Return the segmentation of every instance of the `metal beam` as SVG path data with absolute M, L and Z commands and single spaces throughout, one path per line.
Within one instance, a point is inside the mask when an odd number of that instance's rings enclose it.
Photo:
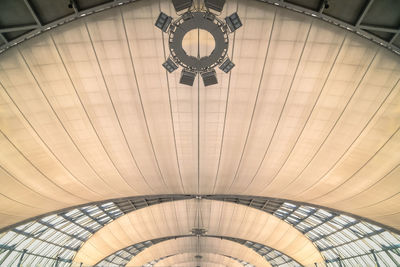
M 325 8 L 326 0 L 321 0 L 320 3 L 318 12 L 320 13 L 324 13 L 323 12 Z
M 396 38 L 400 35 L 400 29 L 398 29 L 397 33 L 393 35 L 389 42 L 389 44 L 392 44 Z
M 273 258 L 263 254 L 261 254 L 260 250 L 265 249 L 279 253 L 284 256 L 301 266 L 297 261 L 282 252 L 261 244 L 246 240 L 238 238 L 234 238 L 225 236 L 209 235 L 204 235 L 204 237 L 220 238 L 221 239 L 233 241 L 240 244 L 245 246 L 253 250 L 258 254 L 265 258 L 268 262 L 273 259 Z M 152 245 L 169 240 L 174 239 L 188 237 L 193 237 L 193 235 L 179 235 L 177 236 L 171 236 L 155 239 L 145 241 L 138 243 L 139 244 L 143 244 L 145 249 L 146 246 L 145 243 L 151 241 Z M 135 244 L 117 251 L 105 257 L 95 264 L 93 265 L 96 266 L 103 261 L 107 261 L 108 258 L 123 250 L 125 251 L 129 248 L 136 245 L 138 244 Z M 246 245 L 247 242 L 249 242 L 254 245 Z M 138 255 L 136 254 L 137 255 L 132 255 L 132 257 Z M 253 246 L 257 244 L 259 246 Z M 138 251 L 141 252 L 142 250 Z
M 367 30 L 378 31 L 383 32 L 396 33 L 400 30 L 393 28 L 384 27 L 372 25 L 359 25 L 360 29 Z
M 357 28 L 362 22 L 362 21 L 372 5 L 372 2 L 373 4 L 374 0 L 369 0 L 367 4 L 357 20 L 356 24 L 355 25 Z
M 24 31 L 36 29 L 38 28 L 38 25 L 36 24 L 32 24 L 34 25 L 15 26 L 15 27 L 2 28 L 0 29 L 0 33 L 12 32 L 19 31 Z
M 29 0 L 24 0 L 25 3 L 27 7 L 32 15 L 32 16 L 36 22 L 39 27 L 43 26 L 42 25 L 42 24 L 40 20 L 35 11 L 34 11 L 32 6 Z
M 2 33 L 0 33 L 0 40 L 1 38 L 6 45 L 8 42 L 8 41 Z

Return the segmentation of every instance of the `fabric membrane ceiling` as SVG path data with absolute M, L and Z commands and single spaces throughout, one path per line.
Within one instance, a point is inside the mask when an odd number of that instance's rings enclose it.
M 192 266 L 196 266 L 196 263 L 204 266 L 203 262 L 210 264 L 226 266 L 233 267 L 243 267 L 243 265 L 237 261 L 226 256 L 213 253 L 207 253 L 201 254 L 202 258 L 198 260 L 194 257 L 198 255 L 195 253 L 182 253 L 184 254 L 174 255 L 161 260 L 152 266 L 156 267 L 160 267 L 171 266 L 175 267 Z
M 155 205 L 129 213 L 108 224 L 95 233 L 89 240 L 85 242 L 73 260 L 78 263 L 82 262 L 88 265 L 94 265 L 109 255 L 121 249 L 140 242 L 157 238 L 190 234 L 194 228 L 205 229 L 209 235 L 239 238 L 260 243 L 282 252 L 304 265 L 323 261 L 322 256 L 310 240 L 289 224 L 269 214 L 256 209 L 237 204 L 216 201 L 191 199 L 164 203 Z
M 400 57 L 389 50 L 344 29 L 312 17 L 258 1 L 227 0 L 220 18 L 238 12 L 244 26 L 230 35 L 228 54 L 236 66 L 228 75 L 217 69 L 218 84 L 206 87 L 197 77 L 193 88 L 179 83 L 180 71 L 168 74 L 161 65 L 168 55 L 168 37 L 153 25 L 161 11 L 176 17 L 171 1 L 145 0 L 109 9 L 56 27 L 0 53 L 0 229 L 7 229 L 29 219 L 98 201 L 138 196 L 171 195 L 198 195 L 259 196 L 313 204 L 364 218 L 400 232 L 400 132 Z M 192 228 L 205 228 L 208 235 L 232 237 L 259 243 L 281 252 L 304 265 L 323 261 L 321 253 L 307 237 L 290 224 L 274 216 L 249 207 L 202 198 L 164 203 L 137 210 L 109 222 L 86 241 L 73 260 L 78 263 L 95 264 L 117 251 L 132 245 L 157 238 L 191 234 Z M 193 32 L 186 37 L 184 46 L 188 54 L 208 55 L 212 52 L 209 36 Z M 241 256 L 222 253 L 258 266 L 270 264 L 245 247 L 227 240 L 217 241 Z M 161 242 L 153 247 L 170 249 L 167 242 L 189 247 L 194 237 Z M 146 259 L 157 260 L 149 249 L 132 258 L 132 262 Z M 160 261 L 178 265 L 177 255 Z M 208 246 L 217 245 L 215 239 L 207 238 Z M 173 255 L 172 251 L 157 258 Z M 183 264 L 196 262 L 179 260 Z
M 251 249 L 232 241 L 210 237 L 183 237 L 162 242 L 152 246 L 135 256 L 126 266 L 142 266 L 155 259 L 159 259 L 167 256 L 196 251 L 200 256 L 203 253 L 214 253 L 240 259 L 254 266 L 263 266 L 270 267 L 271 265 L 260 255 Z

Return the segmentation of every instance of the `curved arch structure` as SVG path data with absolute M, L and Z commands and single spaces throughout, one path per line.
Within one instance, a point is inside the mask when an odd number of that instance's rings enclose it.
M 208 235 L 218 235 L 241 238 L 261 243 L 281 251 L 304 265 L 323 261 L 322 257 L 314 245 L 303 235 L 289 224 L 275 217 L 252 208 L 247 208 L 241 205 L 216 201 L 194 199 L 171 202 L 155 205 L 133 212 L 121 217 L 107 225 L 93 235 L 81 248 L 73 260 L 78 263 L 82 262 L 88 265 L 93 265 L 112 253 L 133 244 L 152 239 L 171 236 L 190 234 L 193 228 L 204 228 Z
M 0 234 L 0 242 L 4 252 L 0 256 L 0 264 L 16 264 L 22 257 L 22 264 L 32 265 L 38 262 L 49 265 L 54 265 L 55 263 L 69 265 L 83 243 L 106 224 L 134 210 L 146 208 L 151 205 L 184 199 L 196 198 L 195 196 L 181 195 L 167 196 L 140 197 L 104 202 L 63 211 L 57 214 L 46 216 L 18 226 Z M 272 214 L 294 226 L 312 241 L 318 247 L 327 263 L 336 266 L 340 261 L 345 265 L 375 265 L 374 253 L 381 265 L 395 265 L 399 263 L 396 259 L 397 249 L 400 243 L 400 236 L 385 230 L 378 226 L 347 215 L 339 214 L 334 211 L 268 198 L 233 196 L 208 196 L 209 198 L 227 202 L 239 203 Z M 106 265 L 125 265 L 142 250 L 168 238 L 154 240 L 147 240 L 122 249 L 108 256 L 99 264 Z M 264 245 L 240 239 L 222 237 L 239 243 L 251 248 L 275 265 L 287 263 L 295 267 L 300 266 L 285 255 Z M 48 252 L 47 247 L 52 248 L 52 253 Z M 55 238 L 48 240 L 49 235 Z M 34 239 L 34 244 L 28 241 Z
M 203 266 L 203 262 L 210 264 L 211 263 L 216 264 L 220 264 L 227 267 L 243 267 L 243 265 L 237 261 L 229 257 L 222 255 L 214 253 L 203 253 L 199 254 L 195 253 L 183 253 L 181 254 L 173 255 L 165 258 L 159 261 L 152 266 L 157 267 L 169 267 L 192 266 L 186 264 L 191 263 L 198 263 L 193 266 Z M 196 259 L 197 254 L 201 256 L 201 259 Z
M 79 9 L 71 21 L 18 44 L 0 54 L 0 229 L 9 230 L 0 234 L 0 265 L 12 264 L 27 253 L 31 265 L 62 259 L 67 266 L 77 252 L 75 260 L 93 264 L 114 252 L 136 243 L 174 235 L 187 235 L 195 228 L 205 227 L 209 235 L 230 236 L 271 246 L 306 265 L 325 260 L 329 263 L 345 259 L 352 265 L 386 264 L 398 264 L 396 256 L 392 257 L 387 251 L 397 251 L 400 244 L 398 236 L 384 229 L 400 232 L 400 168 L 400 57 L 394 53 L 400 34 L 398 29 L 390 30 L 385 43 L 380 46 L 361 37 L 362 21 L 383 8 L 385 1 L 368 1 L 353 27 L 344 29 L 304 14 L 302 7 L 295 12 L 257 1 L 228 0 L 220 17 L 238 12 L 244 27 L 231 35 L 229 57 L 237 65 L 228 76 L 218 72 L 218 85 L 205 88 L 199 83 L 189 90 L 179 83 L 179 72 L 167 75 L 161 64 L 166 58 L 166 39 L 153 24 L 160 12 L 175 13 L 170 1 L 145 0 L 132 3 L 77 20 Z M 249 209 L 237 204 L 207 200 L 185 200 L 150 206 L 128 214 L 113 203 L 102 203 L 106 200 L 158 195 L 178 195 L 184 198 L 222 195 L 252 198 Z M 287 199 L 266 213 L 252 208 L 266 209 L 256 200 L 264 197 Z M 367 25 L 371 35 L 382 36 L 382 27 Z M 204 49 L 193 34 L 189 50 Z M 293 5 L 284 1 L 267 1 L 290 9 Z M 330 208 L 336 211 L 328 211 L 290 201 Z M 0 28 L 0 39 L 14 30 Z M 324 20 L 324 10 L 319 14 L 309 13 Z M 0 22 L 6 10 L 0 5 Z M 381 225 L 366 224 L 360 217 Z M 386 13 L 379 22 L 387 22 Z M 328 15 L 339 7 L 332 6 Z M 357 219 L 340 213 L 354 214 Z M 35 15 L 35 8 L 27 10 Z
M 226 265 L 218 263 L 210 262 L 202 262 L 202 266 L 207 267 L 226 267 Z M 196 266 L 197 262 L 193 262 L 194 261 L 190 262 L 185 262 L 172 265 L 175 267 L 181 267 Z
M 159 243 L 146 249 L 134 257 L 132 259 L 126 266 L 142 266 L 154 259 L 158 259 L 168 255 L 172 255 L 192 252 L 201 254 L 204 253 L 214 253 L 240 259 L 254 266 L 261 266 L 271 267 L 267 260 L 249 248 L 245 246 L 235 242 L 223 239 L 208 237 L 182 237 L 184 238 L 173 239 Z
M 168 193 L 238 194 L 271 196 L 313 203 L 346 211 L 398 228 L 397 174 L 398 154 L 390 151 L 397 151 L 399 116 L 398 109 L 400 66 L 398 57 L 359 37 L 317 20 L 268 5 L 251 1 L 229 1 L 224 12 L 231 12 L 237 8 L 245 24 L 235 38 L 234 61 L 238 64 L 230 86 L 229 104 L 225 97 L 213 100 L 214 95 L 199 93 L 199 99 L 175 83 L 166 81 L 164 70 L 158 66 L 162 59 L 162 36 L 152 25 L 159 12 L 158 1 L 144 1 L 107 11 L 64 25 L 21 44 L 0 55 L 0 72 L 2 117 L 1 134 L 2 198 L 0 209 L 2 227 L 33 216 L 90 201 L 126 196 Z M 219 95 L 227 95 L 228 76 L 220 76 Z M 228 104 L 226 116 L 210 113 L 214 104 L 220 108 Z M 201 130 L 200 146 L 212 149 L 192 150 L 198 142 L 198 123 Z M 224 134 L 206 135 L 224 126 Z M 205 119 L 215 114 L 215 124 L 209 124 Z M 160 8 L 166 11 L 172 8 L 165 2 Z M 174 94 L 183 101 L 169 101 Z M 254 67 L 252 72 L 242 76 L 250 66 Z M 197 110 L 198 101 L 205 108 Z M 187 120 L 179 120 L 189 113 Z M 201 177 L 197 191 L 197 177 Z M 106 51 L 119 51 L 112 55 Z M 189 107 L 182 111 L 178 107 Z

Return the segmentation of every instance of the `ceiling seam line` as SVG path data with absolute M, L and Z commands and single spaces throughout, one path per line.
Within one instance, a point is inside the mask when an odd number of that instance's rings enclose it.
M 248 139 L 250 134 L 253 121 L 256 108 L 258 103 L 261 86 L 264 76 L 266 64 L 272 39 L 273 31 L 276 19 L 277 9 L 278 8 L 274 8 L 274 16 L 272 22 L 271 29 L 268 36 L 269 36 L 266 52 L 264 58 L 263 67 L 261 71 L 260 79 L 255 100 L 249 125 L 246 136 L 245 141 L 239 161 L 238 165 L 235 172 L 234 177 L 227 191 L 231 191 L 230 190 L 237 178 L 239 171 L 247 145 Z M 246 191 L 248 187 L 245 187 L 244 191 Z
M 233 70 L 229 71 L 228 84 L 226 95 L 225 113 L 224 116 L 223 128 L 221 138 L 218 161 L 216 173 L 214 181 L 212 190 L 213 194 L 215 194 L 217 183 L 219 172 L 222 155 L 226 126 L 227 116 L 229 103 L 229 99 L 231 86 L 231 81 L 232 71 L 235 71 Z M 233 61 L 234 52 L 236 37 L 236 32 L 235 30 L 233 34 L 232 48 L 231 57 Z M 238 10 L 239 5 L 238 1 L 240 0 L 236 0 L 236 13 Z
M 284 111 L 290 94 L 291 92 L 292 86 L 297 75 L 297 72 L 301 62 L 305 49 L 307 45 L 312 26 L 314 21 L 312 19 L 302 48 L 302 50 L 295 70 L 289 87 L 283 104 L 278 119 L 271 137 L 269 141 L 266 149 L 262 159 L 254 175 L 246 189 L 247 190 L 249 185 L 253 182 L 258 175 L 259 172 L 261 168 L 264 163 L 265 158 L 267 154 L 275 136 L 275 134 L 279 125 Z
M 43 144 L 50 152 L 51 154 L 55 156 L 55 157 L 65 169 L 66 169 L 68 173 L 70 171 L 66 168 L 64 166 L 58 158 L 54 153 L 49 147 L 47 143 L 45 143 L 36 130 L 26 117 L 14 100 L 15 99 L 12 99 L 8 92 L 0 81 L 0 84 L 6 94 L 10 100 L 14 105 L 17 110 L 18 110 L 20 114 L 32 129 Z M 23 184 L 16 178 L 13 178 L 16 180 L 24 186 L 30 190 L 31 190 L 44 197 L 44 196 L 28 187 Z M 3 132 L 1 133 L 5 136 L 6 136 Z M 75 176 L 71 173 L 71 174 L 73 177 Z
M 108 85 L 105 79 L 103 71 L 95 48 L 92 39 L 90 32 L 88 28 L 86 19 L 84 19 L 85 28 L 88 35 L 92 50 L 94 53 L 95 58 L 107 93 L 111 103 L 114 113 L 116 119 L 120 128 L 121 132 L 124 137 L 132 158 L 135 162 L 132 152 L 128 143 L 123 129 L 119 119 L 115 108 L 114 103 L 110 95 Z M 116 165 L 109 152 L 106 148 L 103 141 L 99 135 L 99 134 L 96 128 L 93 123 L 93 122 L 82 101 L 81 102 L 82 106 L 93 129 L 104 151 L 118 174 L 127 185 L 135 192 L 137 192 L 127 180 L 125 176 L 124 176 Z M 139 170 L 138 166 L 136 165 L 137 169 Z M 77 97 L 80 98 L 80 96 Z
M 356 142 L 356 138 L 357 139 L 363 134 L 365 130 L 378 113 L 388 97 L 389 97 L 394 90 L 400 80 L 400 77 L 395 84 L 388 93 L 385 98 L 381 103 L 374 113 L 367 122 L 361 130 L 360 132 L 350 145 L 345 150 L 335 163 L 320 177 L 317 182 L 316 182 L 310 187 L 302 193 L 303 193 L 309 190 L 315 186 L 326 177 L 326 176 L 339 162 L 345 155 L 353 146 Z M 343 111 L 343 114 L 347 108 L 347 105 L 346 107 Z M 400 129 L 399 127 L 395 132 L 394 134 Z M 328 136 L 329 138 L 330 134 L 330 132 Z
M 158 160 L 155 150 L 154 145 L 150 131 L 146 114 L 143 103 L 142 95 L 141 94 L 138 80 L 137 78 L 136 69 L 134 65 L 133 57 L 126 27 L 125 20 L 122 9 L 123 8 L 119 7 L 120 12 L 124 29 L 126 39 L 129 52 L 132 69 L 135 79 L 136 86 L 142 112 L 146 127 L 148 138 L 151 145 L 152 150 L 155 162 L 160 176 L 159 176 L 164 184 L 166 184 L 165 180 L 161 171 Z
M 151 191 L 155 192 L 154 190 L 149 184 L 146 178 L 141 170 L 132 150 L 131 146 L 128 141 L 124 130 L 118 115 L 118 113 L 116 109 L 110 93 L 109 88 L 105 79 L 105 77 L 94 46 L 89 30 L 85 21 L 85 24 L 91 44 L 96 57 L 96 60 L 98 64 L 103 80 L 109 98 L 116 118 L 125 142 L 133 161 L 140 175 L 146 184 L 150 189 Z M 123 25 L 123 18 L 121 18 L 122 22 Z M 121 43 L 122 45 L 122 40 Z M 130 48 L 129 51 L 130 53 Z
M 182 177 L 179 159 L 177 148 L 176 136 L 175 129 L 175 122 L 172 110 L 171 95 L 170 89 L 169 78 L 167 70 L 165 70 L 166 82 L 167 83 L 168 95 L 169 108 L 170 112 L 171 126 L 174 142 L 175 153 L 178 170 L 178 172 L 180 180 L 180 184 L 182 188 L 182 192 L 185 192 L 184 187 L 183 179 Z M 164 34 L 161 30 L 162 43 L 164 58 L 165 61 L 167 57 L 166 53 L 164 37 Z M 161 0 L 159 0 L 159 10 L 161 13 Z
M 40 90 L 38 91 L 41 91 L 48 104 L 51 108 L 54 111 L 52 106 L 51 106 L 49 101 L 47 97 L 44 93 L 41 86 L 34 75 L 24 56 L 21 52 L 19 48 L 17 46 L 17 50 L 29 72 L 35 82 L 37 86 Z M 53 181 L 46 175 L 35 165 L 29 159 L 25 158 L 32 166 L 35 169 L 41 174 L 52 184 L 63 191 L 77 198 L 83 200 L 87 200 L 83 198 L 70 192 L 65 189 L 57 184 Z M 52 201 L 58 202 L 57 199 Z M 6 91 L 4 87 L 2 88 Z M 24 155 L 20 153 L 23 157 Z M 55 116 L 58 118 L 58 115 Z M 59 202 L 59 203 L 63 203 L 61 202 Z M 10 98 L 11 100 L 11 95 Z
M 339 121 L 342 117 L 344 113 L 354 96 L 358 90 L 365 77 L 366 76 L 378 53 L 378 49 L 376 49 L 375 53 L 359 81 L 358 82 L 355 89 L 354 90 L 350 97 L 341 113 L 339 115 L 334 124 L 325 138 L 318 148 L 316 152 L 310 160 L 302 170 L 295 178 L 295 179 L 291 181 L 283 191 L 283 192 L 291 185 L 298 180 L 298 179 L 302 174 L 308 167 L 317 155 L 322 148 L 326 141 L 329 137 L 332 132 L 335 128 Z M 309 189 L 307 189 L 297 195 L 299 195 L 308 190 Z
M 25 122 L 30 126 L 36 137 L 40 140 L 40 144 L 42 144 L 50 155 L 54 156 L 56 162 L 58 162 L 62 168 L 64 168 L 66 172 L 70 174 L 73 179 L 79 184 L 96 195 L 100 196 L 101 195 L 92 190 L 75 176 L 61 161 L 57 155 L 52 151 L 48 145 L 42 138 L 38 133 L 31 123 L 30 123 L 22 112 L 13 100 L 12 100 L 10 95 L 9 95 L 7 91 L 6 94 L 20 114 Z M 0 130 L 2 134 L 12 145 L 25 159 L 33 165 L 33 164 L 28 158 L 11 140 L 2 130 Z M 5 88 L 0 82 L 1 86 L 5 92 Z M 17 117 L 18 115 L 14 113 Z M 91 199 L 87 199 L 85 200 L 89 200 Z
M 84 160 L 93 171 L 100 180 L 104 182 L 105 185 L 114 192 L 120 195 L 119 193 L 112 188 L 109 184 L 95 169 L 89 161 L 85 156 L 65 126 L 61 121 L 61 120 L 58 116 L 53 108 L 49 103 L 53 112 L 57 118 L 60 124 L 69 138 L 71 142 L 77 150 Z M 86 114 L 86 110 L 84 107 L 76 88 L 75 84 L 72 79 L 63 59 L 56 43 L 55 42 L 52 34 L 49 34 L 50 38 L 51 39 L 53 44 L 61 63 L 62 63 L 64 70 L 68 77 L 76 95 Z M 88 117 L 89 121 L 91 120 Z M 94 126 L 91 123 L 92 127 Z
M 304 124 L 291 149 L 280 168 L 279 168 L 277 172 L 273 177 L 271 181 L 265 186 L 263 190 L 265 190 L 274 182 L 276 177 L 280 174 L 280 172 L 286 164 L 292 153 L 296 147 L 300 138 L 302 135 L 313 113 L 315 108 L 320 100 L 320 97 L 322 94 L 333 70 L 336 64 L 338 58 L 342 50 L 344 44 L 347 37 L 347 33 L 346 33 L 343 39 L 336 55 L 328 73 L 325 79 L 321 89 L 313 106 Z
M 323 197 L 329 194 L 334 191 L 335 191 L 343 185 L 347 183 L 349 181 L 367 165 L 382 149 L 384 149 L 387 144 L 391 141 L 392 137 L 396 135 L 399 131 L 400 129 L 400 125 L 395 132 L 390 136 L 378 150 L 374 152 L 373 156 L 368 159 L 365 163 L 363 163 L 361 167 L 356 171 L 346 180 L 342 183 L 333 189 L 322 195 L 317 197 L 316 199 L 322 198 Z M 313 199 L 309 199 L 312 201 Z M 383 175 L 386 176 L 387 174 Z M 389 174 L 391 172 L 390 170 Z M 336 164 L 335 165 L 336 167 Z
M 379 180 L 375 183 L 370 186 L 370 187 L 365 190 L 367 190 L 371 188 L 380 182 L 384 179 L 389 175 L 390 175 L 399 168 L 400 164 L 399 162 L 391 171 L 390 171 L 386 174 Z M 375 203 L 374 204 L 365 206 L 356 209 L 362 209 L 370 207 L 372 207 L 390 199 L 399 194 L 400 194 L 399 192 L 398 192 L 386 198 Z M 364 192 L 360 192 L 353 197 L 355 197 Z M 354 198 L 352 197 L 350 198 L 344 200 L 344 201 L 347 200 Z

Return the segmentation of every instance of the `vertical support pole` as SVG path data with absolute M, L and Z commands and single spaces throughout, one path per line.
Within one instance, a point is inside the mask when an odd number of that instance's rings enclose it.
M 59 257 L 59 255 L 56 259 L 55 266 L 56 267 L 58 267 Z
M 18 267 L 21 267 L 22 265 L 23 258 L 25 254 L 27 251 L 26 249 L 23 249 L 23 253 L 22 253 L 18 263 Z
M 375 253 L 375 251 L 376 250 L 372 249 L 369 251 L 371 252 L 373 256 L 377 267 L 380 267 L 377 257 Z
M 343 267 L 340 257 L 338 257 L 337 260 L 339 264 L 340 267 Z
M 81 267 L 82 267 L 83 263 L 81 261 L 80 266 Z

